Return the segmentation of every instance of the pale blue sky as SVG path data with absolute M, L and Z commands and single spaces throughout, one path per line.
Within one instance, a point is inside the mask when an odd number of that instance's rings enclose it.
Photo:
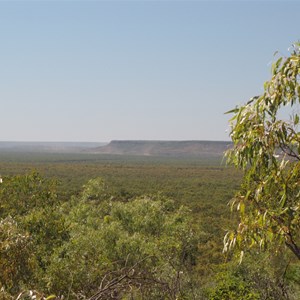
M 229 116 L 222 113 L 262 92 L 263 82 L 270 77 L 270 64 L 276 49 L 285 55 L 289 46 L 300 38 L 300 1 L 0 1 L 0 102 L 1 106 L 0 131 L 0 141 L 109 141 L 114 139 L 189 140 L 228 140 L 226 131 Z

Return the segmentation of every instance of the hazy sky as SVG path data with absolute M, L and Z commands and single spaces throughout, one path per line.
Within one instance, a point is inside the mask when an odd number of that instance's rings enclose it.
M 168 1 L 0 1 L 0 102 L 1 106 L 0 141 L 109 141 L 113 139 L 192 140 L 228 140 L 227 124 L 229 117 L 223 113 L 262 92 L 263 82 L 270 78 L 270 65 L 275 51 L 285 54 L 292 43 L 300 39 L 300 1 Z

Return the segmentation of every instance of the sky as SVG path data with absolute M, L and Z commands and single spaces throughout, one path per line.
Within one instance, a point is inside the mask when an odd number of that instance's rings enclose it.
M 270 78 L 270 70 L 274 52 L 278 50 L 280 55 L 288 55 L 288 48 L 300 38 L 300 1 L 152 1 L 24 1 L 0 1 L 0 141 L 74 141 L 107 142 L 111 140 L 229 140 L 228 123 L 230 116 L 223 113 L 263 92 L 263 83 Z

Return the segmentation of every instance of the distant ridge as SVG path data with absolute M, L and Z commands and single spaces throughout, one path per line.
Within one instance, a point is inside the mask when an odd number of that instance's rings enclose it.
M 108 144 L 104 146 L 98 147 L 91 151 L 97 153 L 123 155 L 157 156 L 219 156 L 223 155 L 226 150 L 231 147 L 232 143 L 228 141 L 198 141 L 194 140 L 188 141 L 161 141 L 135 140 L 113 140 Z
M 50 153 L 80 153 L 87 150 L 95 148 L 106 144 L 108 143 L 86 142 L 22 142 L 0 141 L 0 152 L 19 152 Z

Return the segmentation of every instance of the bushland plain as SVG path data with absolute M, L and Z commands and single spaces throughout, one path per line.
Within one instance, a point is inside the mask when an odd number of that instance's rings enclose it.
M 72 212 L 67 225 L 66 234 L 53 243 L 61 246 L 53 250 L 40 250 L 38 260 L 42 261 L 40 272 L 44 272 L 48 275 L 36 275 L 32 277 L 40 276 L 39 280 L 30 279 L 26 286 L 26 279 L 20 277 L 17 282 L 7 275 L 7 282 L 1 282 L 7 297 L 14 297 L 30 288 L 38 291 L 41 298 L 54 293 L 58 299 L 63 295 L 73 299 L 79 299 L 81 294 L 85 298 L 96 296 L 90 299 L 285 299 L 284 292 L 297 281 L 298 268 L 289 270 L 289 282 L 284 278 L 284 287 L 277 287 L 282 280 L 281 271 L 287 266 L 275 264 L 276 268 L 271 265 L 265 270 L 258 266 L 259 262 L 269 262 L 278 258 L 267 254 L 251 256 L 240 266 L 234 261 L 234 256 L 222 253 L 224 235 L 228 229 L 236 226 L 237 218 L 230 210 L 228 203 L 240 186 L 242 174 L 237 170 L 225 165 L 222 155 L 182 157 L 173 157 L 79 153 L 11 152 L 0 151 L 1 172 L 4 182 L 27 177 L 25 181 L 44 182 L 42 178 L 53 180 L 57 183 L 55 191 L 59 209 L 64 213 Z M 64 282 L 56 273 L 63 273 L 62 260 L 65 255 L 73 256 L 78 261 L 83 257 L 92 255 L 87 251 L 96 246 L 90 245 L 84 253 L 85 244 L 80 246 L 79 252 L 68 254 L 66 249 L 78 231 L 83 230 L 87 234 L 86 227 L 79 227 L 75 230 L 79 223 L 74 221 L 74 216 L 84 212 L 86 222 L 92 222 L 92 228 L 98 226 L 97 217 L 101 219 L 104 202 L 113 200 L 124 205 L 123 210 L 132 203 L 139 207 L 140 203 L 136 202 L 143 198 L 161 201 L 171 200 L 174 206 L 171 210 L 175 212 L 185 206 L 186 214 L 190 216 L 189 225 L 194 232 L 195 246 L 192 262 L 184 272 L 187 278 L 181 279 L 173 276 L 170 280 L 152 277 L 155 272 L 166 272 L 165 268 L 160 270 L 158 265 L 151 272 L 152 283 L 145 288 L 142 283 L 112 286 L 110 295 L 96 291 L 95 287 L 110 274 L 117 276 L 106 283 L 107 289 L 117 279 L 129 277 L 131 270 L 126 270 L 127 258 L 126 263 L 116 270 L 98 274 L 95 270 L 86 269 L 79 278 L 73 278 L 71 282 Z M 93 202 L 91 207 L 81 203 L 82 200 Z M 114 216 L 109 214 L 102 217 L 105 222 Z M 99 278 L 88 282 L 95 272 Z M 50 261 L 44 260 L 43 255 L 51 257 Z M 2 205 L 2 220 L 5 206 Z M 95 193 L 96 186 L 101 194 Z M 294 290 L 289 297 L 297 294 Z M 140 262 L 133 260 L 132 265 Z M 66 269 L 73 265 L 69 262 Z M 73 267 L 83 268 L 80 264 Z M 160 212 L 168 214 L 168 210 Z M 88 221 L 90 213 L 92 221 Z M 75 244 L 81 243 L 80 238 Z M 281 257 L 282 262 L 287 261 Z M 90 272 L 90 276 L 84 276 Z M 104 265 L 109 263 L 105 260 Z M 80 255 L 80 259 L 75 255 Z
M 40 153 L 20 152 L 16 153 L 0 152 L 1 170 L 2 176 L 27 174 L 34 171 L 44 177 L 58 180 L 58 189 L 61 197 L 67 200 L 73 195 L 80 193 L 84 185 L 91 179 L 99 177 L 103 179 L 114 194 L 127 199 L 131 199 L 138 196 L 156 194 L 160 193 L 174 200 L 179 205 L 187 205 L 195 217 L 196 223 L 201 223 L 214 236 L 214 240 L 218 240 L 218 249 L 222 248 L 222 239 L 228 222 L 231 218 L 228 208 L 228 203 L 240 185 L 241 174 L 237 170 L 225 165 L 222 156 L 204 157 L 159 157 L 78 153 L 74 154 L 68 153 Z

